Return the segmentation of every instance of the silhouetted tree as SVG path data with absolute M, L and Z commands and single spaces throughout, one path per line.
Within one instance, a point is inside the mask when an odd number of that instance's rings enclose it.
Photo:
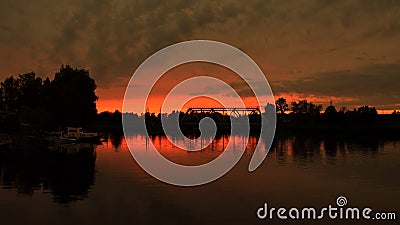
M 359 121 L 365 123 L 369 122 L 367 123 L 373 122 L 376 120 L 377 114 L 377 109 L 376 111 L 375 107 L 370 107 L 366 105 L 359 107 L 356 112 L 357 112 L 357 116 Z
M 286 111 L 289 111 L 289 107 L 287 103 L 286 99 L 281 97 L 282 98 L 278 98 L 278 101 L 277 99 L 275 103 L 276 105 L 276 111 L 283 115 Z
M 274 113 L 276 113 L 275 106 L 273 104 L 267 103 L 267 105 L 265 107 L 265 113 L 269 114 Z
M 338 119 L 338 113 L 335 106 L 332 105 L 332 102 L 325 110 L 324 116 L 326 121 L 329 123 L 336 123 Z
M 35 73 L 31 72 L 26 74 L 20 75 L 17 81 L 18 85 L 18 89 L 19 100 L 18 105 L 19 103 L 21 107 L 23 106 L 33 108 L 37 107 L 41 104 L 42 80 L 40 77 L 36 77 Z
M 0 111 L 4 111 L 5 110 L 4 101 L 4 93 L 3 88 L 0 82 Z
M 292 101 L 292 107 L 291 109 L 294 114 L 306 114 L 319 115 L 322 108 L 322 105 L 316 105 L 311 102 L 309 103 L 308 104 L 307 100 L 300 100 L 298 103 L 294 101 L 293 103 Z
M 111 119 L 112 123 L 116 125 L 120 125 L 121 127 L 122 119 L 122 114 L 119 110 L 115 110 L 111 117 Z
M 1 83 L 0 84 L 3 94 L 3 109 L 7 111 L 16 112 L 18 109 L 18 102 L 19 92 L 18 81 L 11 76 L 7 78 Z
M 336 108 L 334 107 L 336 106 L 330 105 L 325 109 L 325 114 L 336 114 L 337 112 Z
M 368 115 L 377 115 L 377 111 L 375 107 L 370 107 L 366 105 L 359 107 L 357 110 L 358 113 Z
M 93 121 L 96 117 L 97 112 L 96 105 L 98 98 L 95 93 L 96 85 L 94 80 L 89 75 L 88 70 L 73 68 L 68 65 L 61 67 L 60 71 L 55 74 L 54 80 L 50 82 L 49 87 L 45 87 L 47 92 L 46 94 L 49 98 L 48 109 L 57 116 L 57 125 L 67 125 L 80 126 L 85 125 Z M 45 85 L 47 85 L 47 81 L 45 81 Z
M 41 98 L 43 102 L 43 105 L 46 106 L 47 109 L 49 105 L 51 105 L 52 96 L 51 89 L 51 82 L 49 78 L 47 77 L 43 82 L 42 90 L 42 94 Z

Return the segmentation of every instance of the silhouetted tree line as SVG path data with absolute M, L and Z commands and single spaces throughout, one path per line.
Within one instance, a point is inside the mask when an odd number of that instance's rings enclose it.
M 345 123 L 358 124 L 371 124 L 377 121 L 378 115 L 377 110 L 373 107 L 367 106 L 367 105 L 356 108 L 352 110 L 347 110 L 347 108 L 343 107 L 338 111 L 335 106 L 331 104 L 325 108 L 324 112 L 322 114 L 322 105 L 317 105 L 313 103 L 306 100 L 294 101 L 289 105 L 285 98 L 280 98 L 275 101 L 278 118 L 278 122 L 302 123 L 313 124 L 341 124 Z
M 89 75 L 89 71 L 84 69 L 77 69 L 67 65 L 61 67 L 59 71 L 54 75 L 54 79 L 50 80 L 50 78 L 43 79 L 39 77 L 33 72 L 20 75 L 16 77 L 12 76 L 8 77 L 0 83 L 0 111 L 4 111 L 16 113 L 21 122 L 36 126 L 50 127 L 65 126 L 84 126 L 94 121 L 97 115 L 96 102 L 98 98 L 95 93 L 96 85 L 94 80 Z
M 122 131 L 122 116 L 124 116 L 125 120 L 129 126 L 127 127 L 126 131 L 131 132 L 135 132 L 139 131 L 138 127 L 144 123 L 148 132 L 151 134 L 164 134 L 162 124 L 162 120 L 164 120 L 166 126 L 171 126 L 178 121 L 181 131 L 186 134 L 193 134 L 195 135 L 200 134 L 199 124 L 202 119 L 207 117 L 212 119 L 217 126 L 218 131 L 225 133 L 230 131 L 231 127 L 231 122 L 236 123 L 245 123 L 244 117 L 233 117 L 229 115 L 216 112 L 214 113 L 191 113 L 187 114 L 179 111 L 174 111 L 170 114 L 164 113 L 153 113 L 147 112 L 140 115 L 132 113 L 127 113 L 123 114 L 117 110 L 114 112 L 103 112 L 98 114 L 98 128 L 110 131 Z M 251 125 L 251 128 L 255 127 L 259 128 L 261 117 L 255 114 L 247 116 Z
M 280 98 L 275 101 L 277 116 L 277 125 L 278 131 L 281 130 L 297 132 L 298 131 L 318 131 L 316 132 L 324 131 L 333 132 L 337 131 L 342 132 L 371 134 L 372 130 L 385 134 L 391 134 L 395 135 L 399 133 L 400 129 L 400 114 L 395 111 L 393 114 L 378 114 L 376 108 L 366 105 L 349 110 L 345 107 L 341 107 L 338 111 L 332 103 L 323 110 L 322 105 L 317 105 L 306 100 L 294 101 L 289 104 L 284 98 Z
M 295 101 L 288 104 L 285 98 L 280 98 L 273 104 L 268 104 L 265 108 L 265 113 L 275 113 L 275 106 L 277 115 L 277 130 L 283 130 L 296 131 L 302 130 L 306 132 L 316 130 L 320 128 L 334 128 L 333 131 L 337 128 L 355 128 L 359 129 L 368 128 L 381 128 L 385 131 L 400 130 L 400 113 L 396 112 L 390 115 L 379 115 L 375 107 L 371 107 L 366 105 L 350 110 L 344 107 L 337 110 L 335 106 L 331 104 L 323 110 L 322 105 L 315 104 L 306 100 Z M 164 119 L 167 125 L 179 121 L 180 127 L 183 133 L 199 134 L 199 122 L 206 117 L 213 119 L 217 126 L 219 132 L 225 133 L 230 132 L 230 122 L 237 123 L 245 122 L 243 117 L 235 117 L 230 115 L 218 113 L 191 113 L 187 114 L 177 111 L 175 111 L 170 114 L 162 113 L 153 113 L 147 112 L 141 115 L 130 113 L 124 114 L 126 120 L 129 125 L 128 131 L 136 132 L 140 123 L 145 123 L 148 132 L 154 134 L 163 134 L 163 130 L 161 120 Z M 117 110 L 113 113 L 109 112 L 103 112 L 98 115 L 98 123 L 104 128 L 118 128 L 122 133 L 122 118 L 123 114 Z M 259 132 L 261 116 L 257 114 L 249 115 L 251 132 Z

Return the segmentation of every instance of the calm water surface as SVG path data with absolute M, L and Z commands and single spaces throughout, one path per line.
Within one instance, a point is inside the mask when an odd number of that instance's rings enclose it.
M 4 150 L 0 151 L 0 224 L 210 224 L 272 224 L 276 223 L 309 224 L 316 221 L 300 221 L 258 220 L 255 211 L 266 201 L 270 206 L 299 207 L 309 206 L 324 207 L 330 204 L 334 205 L 338 196 L 342 195 L 347 197 L 349 206 L 370 207 L 377 211 L 395 211 L 399 217 L 400 187 L 400 140 L 386 140 L 382 138 L 324 138 L 299 136 L 276 139 L 273 147 L 264 163 L 253 174 L 247 171 L 253 148 L 258 141 L 255 137 L 250 139 L 244 155 L 238 165 L 221 179 L 203 186 L 186 188 L 165 184 L 151 177 L 138 166 L 131 156 L 124 138 L 119 136 L 112 136 L 107 143 L 100 145 L 80 144 L 51 149 L 38 146 L 24 146 L 12 151 Z M 220 137 L 201 152 L 185 152 L 172 146 L 165 137 L 157 136 L 148 140 L 140 135 L 132 135 L 126 139 L 137 144 L 135 151 L 146 151 L 146 143 L 151 141 L 163 155 L 176 162 L 188 165 L 197 165 L 211 160 L 219 155 L 229 141 L 235 142 L 234 148 L 226 151 L 239 151 L 244 146 L 242 137 Z M 398 221 L 359 221 L 360 224 L 398 224 Z M 337 220 L 331 221 L 327 220 L 320 223 L 345 224 L 356 221 Z

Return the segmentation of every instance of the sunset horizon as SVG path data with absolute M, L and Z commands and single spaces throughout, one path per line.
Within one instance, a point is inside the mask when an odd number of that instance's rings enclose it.
M 324 109 L 331 104 L 335 105 L 339 109 L 344 107 L 348 110 L 352 110 L 359 107 L 366 105 L 376 108 L 379 114 L 389 114 L 400 110 L 400 104 L 394 104 L 393 108 L 389 108 L 381 104 L 372 105 L 360 102 L 359 104 L 352 104 L 350 103 L 359 99 L 350 97 L 321 96 L 300 94 L 300 93 L 289 93 L 282 93 L 279 95 L 274 94 L 274 99 L 285 98 L 288 103 L 304 100 L 317 104 L 321 104 Z M 97 87 L 96 93 L 99 98 L 96 103 L 98 113 L 107 111 L 110 112 L 114 112 L 115 110 L 122 111 L 123 94 L 121 99 L 112 99 L 102 98 L 102 94 L 104 91 L 101 87 Z M 161 96 L 157 95 L 148 99 L 149 105 L 147 111 L 154 113 L 159 113 L 165 97 L 164 94 Z M 168 72 L 160 82 L 167 82 L 169 86 L 177 83 L 176 75 L 181 76 L 182 70 L 181 73 L 175 74 L 172 72 Z M 198 105 L 191 105 L 191 107 L 214 107 L 212 102 L 203 101 L 203 102 L 197 101 Z M 244 97 L 243 100 L 250 106 L 258 107 L 255 99 L 250 97 Z M 196 71 L 190 75 L 190 71 L 184 71 L 185 74 L 181 79 L 197 75 L 203 72 L 204 68 L 200 68 L 202 72 Z M 171 108 L 166 111 L 161 112 L 163 113 L 170 113 L 173 111 L 185 111 L 190 107 L 181 108 L 177 107 L 175 108 Z M 146 109 L 142 110 L 141 109 L 126 111 L 130 113 L 145 113 Z M 215 71 L 212 71 L 215 77 L 223 77 L 224 74 L 215 75 Z M 235 102 L 225 107 L 236 107 Z M 53 77 L 51 76 L 41 76 L 43 80 L 48 77 Z M 274 92 L 274 82 L 270 85 Z M 262 109 L 264 108 L 266 104 L 258 106 Z M 170 89 L 162 91 L 162 93 L 170 90 Z M 172 82 L 167 80 L 172 78 Z M 124 88 L 122 92 L 126 92 Z M 15 76 L 14 74 L 9 76 Z

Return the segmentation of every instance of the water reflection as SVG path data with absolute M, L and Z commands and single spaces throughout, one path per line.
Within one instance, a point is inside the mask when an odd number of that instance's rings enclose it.
M 398 146 L 399 140 L 382 137 L 332 136 L 312 135 L 303 135 L 291 136 L 276 136 L 272 147 L 265 162 L 254 173 L 247 173 L 248 164 L 258 140 L 257 136 L 250 137 L 243 158 L 232 171 L 220 179 L 204 186 L 184 189 L 168 186 L 148 178 L 138 179 L 142 185 L 152 181 L 162 202 L 166 202 L 177 208 L 183 208 L 192 215 L 194 221 L 199 221 L 203 224 L 259 224 L 257 223 L 280 224 L 287 221 L 278 220 L 272 221 L 257 221 L 254 215 L 257 206 L 267 200 L 271 205 L 294 206 L 314 205 L 318 208 L 334 202 L 338 195 L 344 195 L 351 199 L 351 205 L 370 205 L 377 209 L 396 211 L 400 193 L 398 175 L 392 171 L 400 169 L 400 150 Z M 201 152 L 187 152 L 173 147 L 165 136 L 152 136 L 148 140 L 143 136 L 137 135 L 128 140 L 134 142 L 134 151 L 146 151 L 146 146 L 152 144 L 165 156 L 175 162 L 192 165 L 207 162 L 218 156 L 223 151 L 239 151 L 244 145 L 244 136 L 218 136 Z M 170 219 L 178 215 L 174 212 L 168 212 L 165 217 Z M 294 223 L 310 224 L 315 221 L 290 221 Z M 201 139 L 191 143 L 180 143 L 187 144 L 201 145 Z M 230 140 L 233 144 L 231 149 L 224 149 Z M 334 221 L 338 224 L 348 224 L 349 221 Z M 151 210 L 143 212 L 148 216 L 152 214 Z M 260 144 L 265 147 L 265 142 L 261 137 Z M 172 139 L 173 143 L 183 141 L 179 139 Z M 324 224 L 331 221 L 320 221 Z M 187 224 L 191 224 L 192 220 L 188 220 Z
M 90 190 L 95 187 L 96 155 L 96 146 L 91 144 L 74 144 L 58 146 L 54 148 L 26 146 L 19 150 L 5 151 L 0 151 L 0 186 L 4 189 L 15 190 L 19 193 L 32 196 L 38 193 L 52 194 L 55 202 L 65 204 L 88 198 Z M 296 136 L 276 136 L 268 156 L 268 161 L 274 161 L 279 165 L 286 165 L 308 167 L 314 163 L 335 165 L 349 157 L 365 156 L 372 158 L 378 157 L 388 143 L 394 144 L 398 142 L 381 137 L 357 138 L 353 137 L 331 136 L 317 136 L 298 135 Z M 218 157 L 222 151 L 239 151 L 245 149 L 245 155 L 251 156 L 258 143 L 265 147 L 265 143 L 262 137 L 251 136 L 246 144 L 246 138 L 242 136 L 217 135 L 214 140 L 198 140 L 188 143 L 180 143 L 184 141 L 171 137 L 172 143 L 164 136 L 152 136 L 148 139 L 142 135 L 127 137 L 136 143 L 135 151 L 145 151 L 151 142 L 165 157 L 177 163 L 185 165 L 197 165 L 206 163 Z M 117 154 L 127 148 L 123 134 L 114 134 L 110 135 L 108 142 L 102 148 L 110 149 Z M 185 151 L 174 146 L 177 142 L 182 145 L 200 145 L 204 150 L 195 152 Z M 232 149 L 226 149 L 228 142 L 232 142 Z M 120 159 L 114 159 L 113 164 L 118 165 Z M 365 176 L 361 171 L 359 177 Z M 380 176 L 377 171 L 375 178 Z M 338 170 L 345 168 L 337 166 Z M 125 157 L 130 157 L 128 153 Z
M 296 161 L 305 163 L 309 162 L 325 160 L 332 162 L 332 160 L 339 159 L 349 154 L 368 154 L 374 157 L 385 144 L 385 143 L 397 141 L 383 137 L 360 137 L 338 136 L 298 135 L 297 135 L 295 136 L 276 136 L 269 153 L 283 162 L 291 162 Z M 233 136 L 225 135 L 217 135 L 214 140 L 202 139 L 198 139 L 184 142 L 184 139 L 171 138 L 171 142 L 166 136 L 151 136 L 147 139 L 143 136 L 134 136 L 134 142 L 137 142 L 134 151 L 148 150 L 150 142 L 165 157 L 173 160 L 174 156 L 191 155 L 190 160 L 196 160 L 196 156 L 200 156 L 208 155 L 216 157 L 223 151 L 239 151 L 244 149 L 246 154 L 253 154 L 254 150 L 258 144 L 267 151 L 266 147 L 267 145 L 262 137 L 254 136 L 250 136 L 248 140 L 243 136 L 237 135 Z M 175 146 L 184 146 L 189 149 L 201 147 L 202 151 L 185 151 Z M 231 148 L 227 150 L 228 142 L 232 142 Z M 177 163 L 190 164 L 192 162 L 179 162 Z M 203 143 L 209 143 L 208 145 Z
M 18 193 L 26 195 L 33 195 L 38 192 L 51 193 L 55 202 L 66 204 L 75 201 L 87 198 L 89 191 L 95 184 L 95 169 L 96 153 L 92 144 L 72 144 L 70 145 L 63 145 L 51 148 L 47 148 L 31 146 L 24 149 L 15 149 L 8 151 L 4 151 L 0 153 L 0 183 L 3 189 L 15 189 Z
M 400 155 L 399 140 L 376 137 L 320 136 L 316 135 L 276 136 L 272 147 L 264 163 L 252 173 L 248 173 L 248 164 L 258 141 L 265 147 L 264 138 L 250 137 L 247 144 L 244 136 L 220 135 L 201 151 L 188 152 L 175 147 L 172 144 L 183 141 L 174 137 L 171 144 L 165 136 L 152 136 L 148 138 L 139 134 L 125 138 L 121 135 L 113 134 L 104 145 L 65 145 L 54 148 L 31 146 L 21 146 L 17 149 L 0 151 L 0 221 L 5 224 L 102 224 L 106 223 L 119 224 L 155 224 L 161 221 L 165 224 L 260 224 L 255 215 L 256 208 L 265 201 L 274 206 L 298 206 L 311 205 L 321 207 L 334 202 L 338 195 L 345 195 L 353 206 L 372 206 L 378 210 L 398 211 L 400 187 L 397 171 L 400 167 Z M 177 187 L 165 184 L 151 177 L 134 162 L 125 141 L 132 141 L 135 151 L 142 151 L 146 154 L 146 146 L 153 145 L 167 158 L 183 164 L 194 165 L 207 162 L 217 157 L 223 151 L 239 151 L 245 147 L 243 158 L 232 170 L 219 180 L 206 185 L 190 188 Z M 209 140 L 195 140 L 194 142 L 181 144 L 205 145 Z M 260 221 L 264 224 L 281 224 L 281 220 L 274 221 Z M 339 220 L 336 224 L 349 224 L 348 220 Z M 232 142 L 232 148 L 226 150 L 228 142 Z M 310 221 L 292 221 L 299 222 L 310 223 Z
M 292 136 L 276 137 L 270 151 L 280 160 L 287 161 L 296 161 L 309 162 L 319 160 L 330 160 L 342 157 L 347 154 L 370 154 L 371 156 L 376 155 L 379 150 L 383 148 L 384 144 L 388 142 L 393 142 L 393 140 L 382 137 L 351 137 L 325 136 L 327 137 L 304 135 Z
M 123 133 L 118 132 L 114 132 L 109 135 L 109 138 L 112 145 L 116 152 L 117 151 L 120 149 L 122 142 L 123 137 Z

